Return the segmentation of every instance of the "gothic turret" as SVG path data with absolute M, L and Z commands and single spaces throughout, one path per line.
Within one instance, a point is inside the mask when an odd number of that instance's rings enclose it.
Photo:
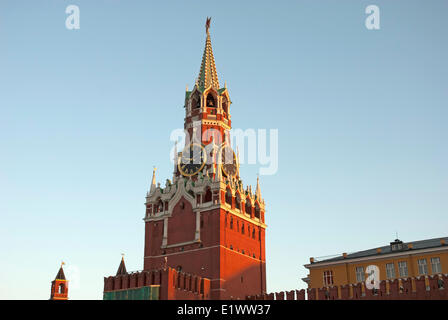
M 63 268 L 64 263 L 62 262 L 59 270 L 55 278 L 52 282 L 51 285 L 51 289 L 50 300 L 68 300 L 68 281 L 67 281 L 64 273 Z

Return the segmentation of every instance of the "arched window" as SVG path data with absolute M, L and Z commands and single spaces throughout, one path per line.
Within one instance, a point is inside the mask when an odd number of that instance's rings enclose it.
M 250 199 L 246 199 L 245 210 L 246 213 L 250 215 L 252 214 L 252 208 L 251 204 Z
M 225 202 L 230 205 L 232 204 L 232 195 L 230 189 L 227 189 L 225 196 Z
M 255 208 L 255 212 L 254 214 L 256 218 L 260 218 L 260 209 L 258 203 L 256 203 Z
M 245 227 L 243 222 L 242 224 L 241 233 L 244 234 L 245 234 Z
M 252 229 L 252 238 L 255 239 L 255 229 Z
M 240 208 L 241 206 L 241 199 L 239 193 L 236 193 L 235 202 L 235 207 L 238 209 L 242 209 Z
M 191 103 L 192 109 L 195 109 L 200 108 L 200 97 L 198 92 L 196 91 L 192 98 Z
M 65 290 L 65 286 L 62 282 L 60 285 L 59 283 L 58 292 L 59 294 L 63 294 Z
M 224 96 L 222 99 L 222 106 L 223 110 L 227 115 L 228 113 L 228 102 L 227 97 Z
M 212 193 L 210 188 L 208 186 L 206 190 L 204 202 L 211 202 L 212 200 Z
M 233 229 L 233 217 L 231 217 L 230 224 L 230 228 Z
M 215 99 L 211 93 L 210 92 L 207 96 L 206 102 L 206 106 L 209 107 L 216 107 L 216 104 Z
M 155 207 L 156 206 L 154 211 L 157 213 L 162 212 L 164 209 L 163 203 L 161 199 L 159 197 L 156 201 Z

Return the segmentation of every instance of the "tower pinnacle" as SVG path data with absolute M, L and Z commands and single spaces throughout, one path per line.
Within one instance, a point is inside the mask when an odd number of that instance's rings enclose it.
M 220 88 L 215 63 L 212 47 L 209 29 L 210 25 L 211 18 L 207 18 L 206 23 L 206 31 L 207 37 L 199 74 L 198 81 L 199 90 L 203 90 L 211 86 L 212 87 L 217 90 Z
M 259 181 L 259 176 L 257 176 L 257 182 L 255 194 L 258 200 L 260 201 L 261 197 L 261 191 Z
M 156 168 L 155 166 L 153 169 L 152 184 L 151 182 L 150 192 L 153 192 L 155 190 L 156 186 L 156 180 L 155 176 Z
M 124 260 L 124 254 L 122 254 L 122 258 L 118 269 L 116 275 L 126 275 L 127 273 Z
M 68 300 L 68 282 L 66 279 L 63 269 L 64 262 L 62 262 L 59 270 L 54 280 L 52 281 L 51 286 L 50 300 Z

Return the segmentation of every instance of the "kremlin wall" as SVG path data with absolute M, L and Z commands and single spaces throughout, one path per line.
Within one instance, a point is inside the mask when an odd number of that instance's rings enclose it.
M 406 279 L 384 280 L 380 282 L 380 287 L 378 290 L 372 289 L 373 290 L 366 289 L 364 283 L 359 283 L 355 285 L 346 285 L 323 288 L 315 289 L 317 288 L 307 289 L 305 298 L 305 289 L 272 293 L 263 295 L 251 296 L 246 297 L 247 300 L 448 300 L 448 288 L 446 288 L 448 281 L 448 275 L 444 274 L 440 276 L 438 275 L 433 276 L 409 278 Z M 428 280 L 429 286 L 425 285 Z

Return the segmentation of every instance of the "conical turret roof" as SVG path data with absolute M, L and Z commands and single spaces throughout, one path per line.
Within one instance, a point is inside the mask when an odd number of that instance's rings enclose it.
M 120 275 L 126 275 L 127 273 L 124 260 L 124 257 L 122 257 L 122 259 L 120 263 L 119 267 L 116 274 L 117 276 Z
M 55 278 L 55 280 L 66 280 L 62 265 L 61 266 Z

